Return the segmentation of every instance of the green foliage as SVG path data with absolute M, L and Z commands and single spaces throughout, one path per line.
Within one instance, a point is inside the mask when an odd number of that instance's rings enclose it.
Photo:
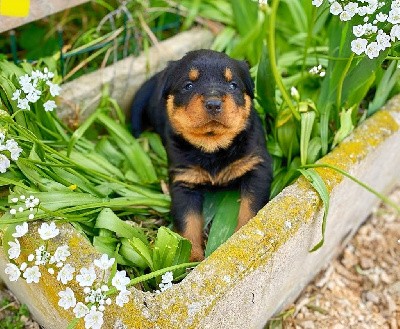
M 205 194 L 205 199 L 203 207 L 203 213 L 206 226 L 210 225 L 211 227 L 209 231 L 208 239 L 205 252 L 205 256 L 207 257 L 233 234 L 237 224 L 237 218 L 239 210 L 239 200 L 240 196 L 238 191 L 219 191 L 217 192 L 210 192 Z
M 0 323 L 0 329 L 21 329 L 25 328 L 25 321 L 29 316 L 29 310 L 25 304 L 17 305 L 13 302 L 6 298 L 2 298 L 0 301 L 0 308 L 2 312 Z
M 159 138 L 150 133 L 138 140 L 132 137 L 125 126 L 124 117 L 115 103 L 104 94 L 97 110 L 74 133 L 65 126 L 52 111 L 44 113 L 43 102 L 47 99 L 39 100 L 29 110 L 22 111 L 13 106 L 16 101 L 11 99 L 18 83 L 17 77 L 33 69 L 26 63 L 22 69 L 8 63 L 0 63 L 2 80 L 7 82 L 0 96 L 9 113 L 2 111 L 0 121 L 1 131 L 17 140 L 23 151 L 19 158 L 5 174 L 0 175 L 0 185 L 9 187 L 10 195 L 2 197 L 2 204 L 7 205 L 14 196 L 34 194 L 40 201 L 40 205 L 35 215 L 35 220 L 39 219 L 48 220 L 56 218 L 70 222 L 90 239 L 99 251 L 116 258 L 119 264 L 133 268 L 135 276 L 188 262 L 191 249 L 190 242 L 163 226 L 159 228 L 155 223 L 159 222 L 168 225 L 165 220 L 169 210 L 170 198 L 161 191 L 161 180 L 166 180 L 166 170 L 155 170 L 155 163 L 166 165 L 166 155 Z M 28 210 L 12 215 L 5 210 L 0 219 L 2 229 L 14 227 L 16 223 L 27 221 Z M 87 135 L 101 136 L 100 143 L 87 139 Z M 181 276 L 186 272 L 184 267 L 176 269 L 175 276 Z M 147 283 L 146 287 L 156 288 L 157 280 Z M 123 121 L 118 123 L 110 117 L 114 114 Z M 5 247 L 11 236 L 2 240 Z

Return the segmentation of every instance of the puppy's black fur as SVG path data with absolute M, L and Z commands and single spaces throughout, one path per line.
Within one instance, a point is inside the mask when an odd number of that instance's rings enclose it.
M 199 50 L 190 52 L 178 61 L 170 62 L 166 69 L 160 72 L 144 83 L 135 96 L 131 109 L 133 133 L 137 137 L 142 130 L 142 124 L 151 125 L 161 137 L 167 150 L 169 163 L 170 189 L 172 200 L 171 210 L 177 230 L 192 242 L 192 259 L 203 259 L 202 232 L 203 225 L 202 212 L 203 194 L 206 189 L 213 189 L 221 187 L 236 187 L 240 189 L 241 199 L 237 229 L 246 223 L 268 201 L 272 176 L 271 159 L 266 150 L 264 133 L 261 122 L 252 104 L 253 95 L 253 85 L 246 62 L 232 59 L 225 54 L 209 50 Z

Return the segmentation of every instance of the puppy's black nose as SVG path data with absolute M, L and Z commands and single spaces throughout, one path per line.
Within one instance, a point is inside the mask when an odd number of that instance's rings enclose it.
M 205 106 L 208 112 L 211 114 L 215 115 L 221 112 L 222 110 L 222 103 L 220 100 L 216 99 L 210 99 L 205 102 Z

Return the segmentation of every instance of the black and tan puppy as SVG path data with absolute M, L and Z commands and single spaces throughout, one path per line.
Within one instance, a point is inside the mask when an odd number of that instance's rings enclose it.
M 132 105 L 132 123 L 134 135 L 138 136 L 142 129 L 142 123 L 150 124 L 161 136 L 166 147 L 169 161 L 170 189 L 172 201 L 171 211 L 176 227 L 180 234 L 192 242 L 192 260 L 203 260 L 203 221 L 202 214 L 203 194 L 206 189 L 214 189 L 220 187 L 236 187 L 240 189 L 241 199 L 237 229 L 244 225 L 268 201 L 272 175 L 271 160 L 266 150 L 264 132 L 259 118 L 252 105 L 253 85 L 246 62 L 232 59 L 225 54 L 209 50 L 191 51 L 181 59 L 170 63 L 167 68 L 154 76 L 143 85 L 137 93 Z

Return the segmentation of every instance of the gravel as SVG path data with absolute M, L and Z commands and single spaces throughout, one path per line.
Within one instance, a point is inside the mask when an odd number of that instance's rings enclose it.
M 339 257 L 334 261 L 310 284 L 306 287 L 297 301 L 283 312 L 287 317 L 279 324 L 286 329 L 310 329 L 315 328 L 350 329 L 386 329 L 395 329 L 400 328 L 400 215 L 394 209 L 382 204 L 376 208 Z M 400 205 L 400 187 L 397 187 L 390 195 L 392 200 Z

